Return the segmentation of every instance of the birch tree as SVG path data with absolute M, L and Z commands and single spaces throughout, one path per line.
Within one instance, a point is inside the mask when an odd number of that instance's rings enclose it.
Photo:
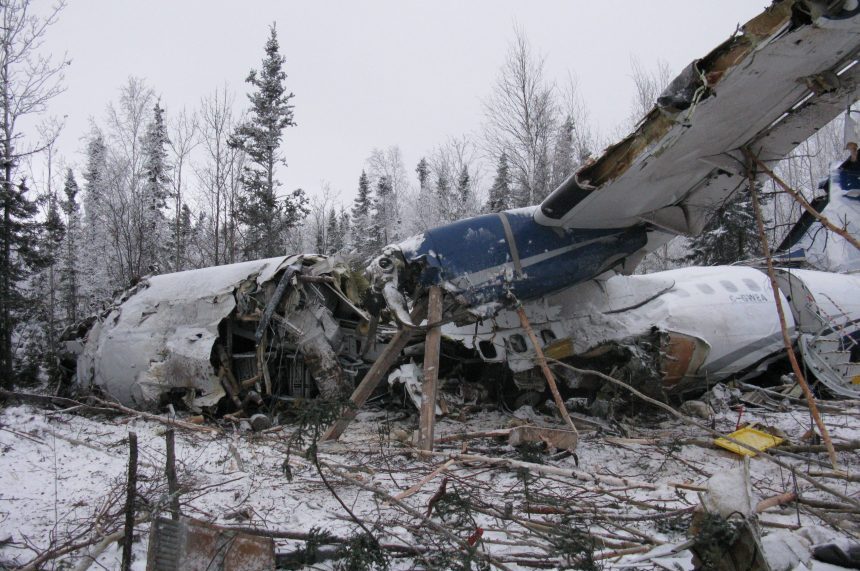
M 535 53 L 522 30 L 516 29 L 513 43 L 509 47 L 505 62 L 500 70 L 490 96 L 484 101 L 484 113 L 485 119 L 484 136 L 489 156 L 497 158 L 505 154 L 509 163 L 514 189 L 514 206 L 526 206 L 542 200 L 551 190 L 550 160 L 552 144 L 557 122 L 557 107 L 554 84 L 545 77 L 544 59 Z

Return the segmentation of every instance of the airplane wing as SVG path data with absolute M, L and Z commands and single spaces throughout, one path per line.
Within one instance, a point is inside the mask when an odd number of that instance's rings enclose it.
M 649 223 L 666 235 L 698 235 L 718 207 L 746 182 L 746 160 L 741 149 L 748 146 L 763 162 L 778 160 L 836 116 L 860 96 L 860 1 L 779 0 L 744 25 L 738 33 L 690 66 L 676 78 L 632 134 L 606 150 L 598 159 L 580 169 L 545 199 L 534 214 L 539 224 L 569 228 L 614 228 Z

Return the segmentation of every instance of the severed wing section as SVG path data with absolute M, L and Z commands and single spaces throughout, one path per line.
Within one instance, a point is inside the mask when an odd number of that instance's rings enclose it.
M 745 24 L 737 34 L 691 65 L 673 81 L 632 135 L 607 149 L 599 158 L 581 168 L 544 200 L 534 217 L 539 224 L 569 228 L 617 228 L 646 223 L 664 240 L 676 234 L 697 235 L 720 205 L 746 182 L 745 146 L 766 162 L 780 159 L 854 102 L 860 94 L 860 65 L 856 65 L 860 50 L 860 0 L 781 0 Z

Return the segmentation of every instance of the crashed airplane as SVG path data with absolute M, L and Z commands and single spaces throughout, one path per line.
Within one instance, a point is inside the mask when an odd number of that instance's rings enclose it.
M 716 209 L 759 172 L 754 160 L 775 163 L 860 96 L 860 5 L 855 1 L 781 0 L 744 25 L 740 31 L 678 75 L 634 132 L 575 173 L 538 206 L 458 221 L 388 247 L 369 266 L 366 279 L 335 259 L 307 254 L 151 277 L 123 296 L 86 334 L 77 364 L 77 382 L 83 386 L 98 386 L 119 401 L 150 408 L 171 397 L 183 399 L 191 409 L 241 410 L 249 414 L 274 399 L 347 396 L 401 330 L 420 331 L 429 289 L 442 288 L 445 347 L 439 378 L 456 379 L 463 401 L 498 395 L 507 386 L 520 402 L 541 398 L 546 386 L 534 367 L 535 348 L 512 309 L 522 306 L 548 356 L 618 373 L 619 368 L 664 396 L 698 390 L 719 379 L 761 371 L 783 350 L 769 279 L 755 268 L 689 268 L 641 276 L 630 275 L 643 257 L 677 236 L 699 234 Z M 791 309 L 789 326 L 810 368 L 834 393 L 858 396 L 857 352 L 860 277 L 787 269 L 779 272 L 780 301 Z M 423 355 L 422 339 L 403 337 L 394 358 L 376 367 L 402 365 L 391 377 L 415 389 L 419 369 L 408 364 Z M 565 375 L 563 390 L 594 389 L 595 380 Z M 852 199 L 831 182 L 829 207 Z M 848 230 L 857 234 L 855 217 Z

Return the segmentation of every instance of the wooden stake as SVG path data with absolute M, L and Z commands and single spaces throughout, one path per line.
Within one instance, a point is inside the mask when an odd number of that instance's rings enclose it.
M 748 171 L 749 185 L 758 232 L 766 262 L 767 271 L 781 328 L 782 337 L 792 369 L 807 401 L 812 417 L 827 448 L 829 457 L 834 470 L 838 470 L 838 462 L 835 450 L 827 428 L 822 419 L 816 404 L 816 400 L 807 383 L 798 362 L 788 330 L 784 312 L 780 297 L 780 291 L 776 281 L 771 254 L 757 192 L 755 186 L 755 172 L 752 163 Z M 747 148 L 746 152 L 751 155 Z
M 536 353 L 537 361 L 549 386 L 555 402 L 562 417 L 579 439 L 579 433 L 569 414 L 558 390 L 553 373 L 549 367 L 541 346 L 530 324 L 524 309 L 522 305 L 518 305 L 516 310 L 522 326 L 525 330 L 531 341 Z
M 171 428 L 165 432 L 166 444 L 166 460 L 165 471 L 168 487 L 168 491 L 170 500 L 171 516 L 173 520 L 178 520 L 180 513 L 179 508 L 178 487 L 175 463 L 175 430 Z
M 425 450 L 432 450 L 434 441 L 435 417 L 435 411 L 437 399 L 441 330 L 438 325 L 430 328 L 425 339 L 425 348 L 422 389 L 422 398 L 420 414 L 418 448 Z M 442 318 L 443 302 L 442 289 L 438 286 L 431 286 L 429 290 L 428 311 L 428 324 L 439 323 Z
M 125 518 L 121 567 L 122 571 L 130 571 L 134 528 L 134 511 L 136 491 L 137 471 L 138 449 L 137 436 L 135 432 L 129 432 L 129 459 L 126 491 Z
M 323 436 L 322 441 L 337 440 L 355 417 L 359 408 L 365 403 L 378 385 L 384 375 L 394 363 L 401 352 L 412 338 L 415 330 L 409 329 L 399 329 L 389 344 L 364 377 L 359 385 L 354 391 L 350 398 L 353 407 L 344 409 L 339 420 L 330 426 Z

